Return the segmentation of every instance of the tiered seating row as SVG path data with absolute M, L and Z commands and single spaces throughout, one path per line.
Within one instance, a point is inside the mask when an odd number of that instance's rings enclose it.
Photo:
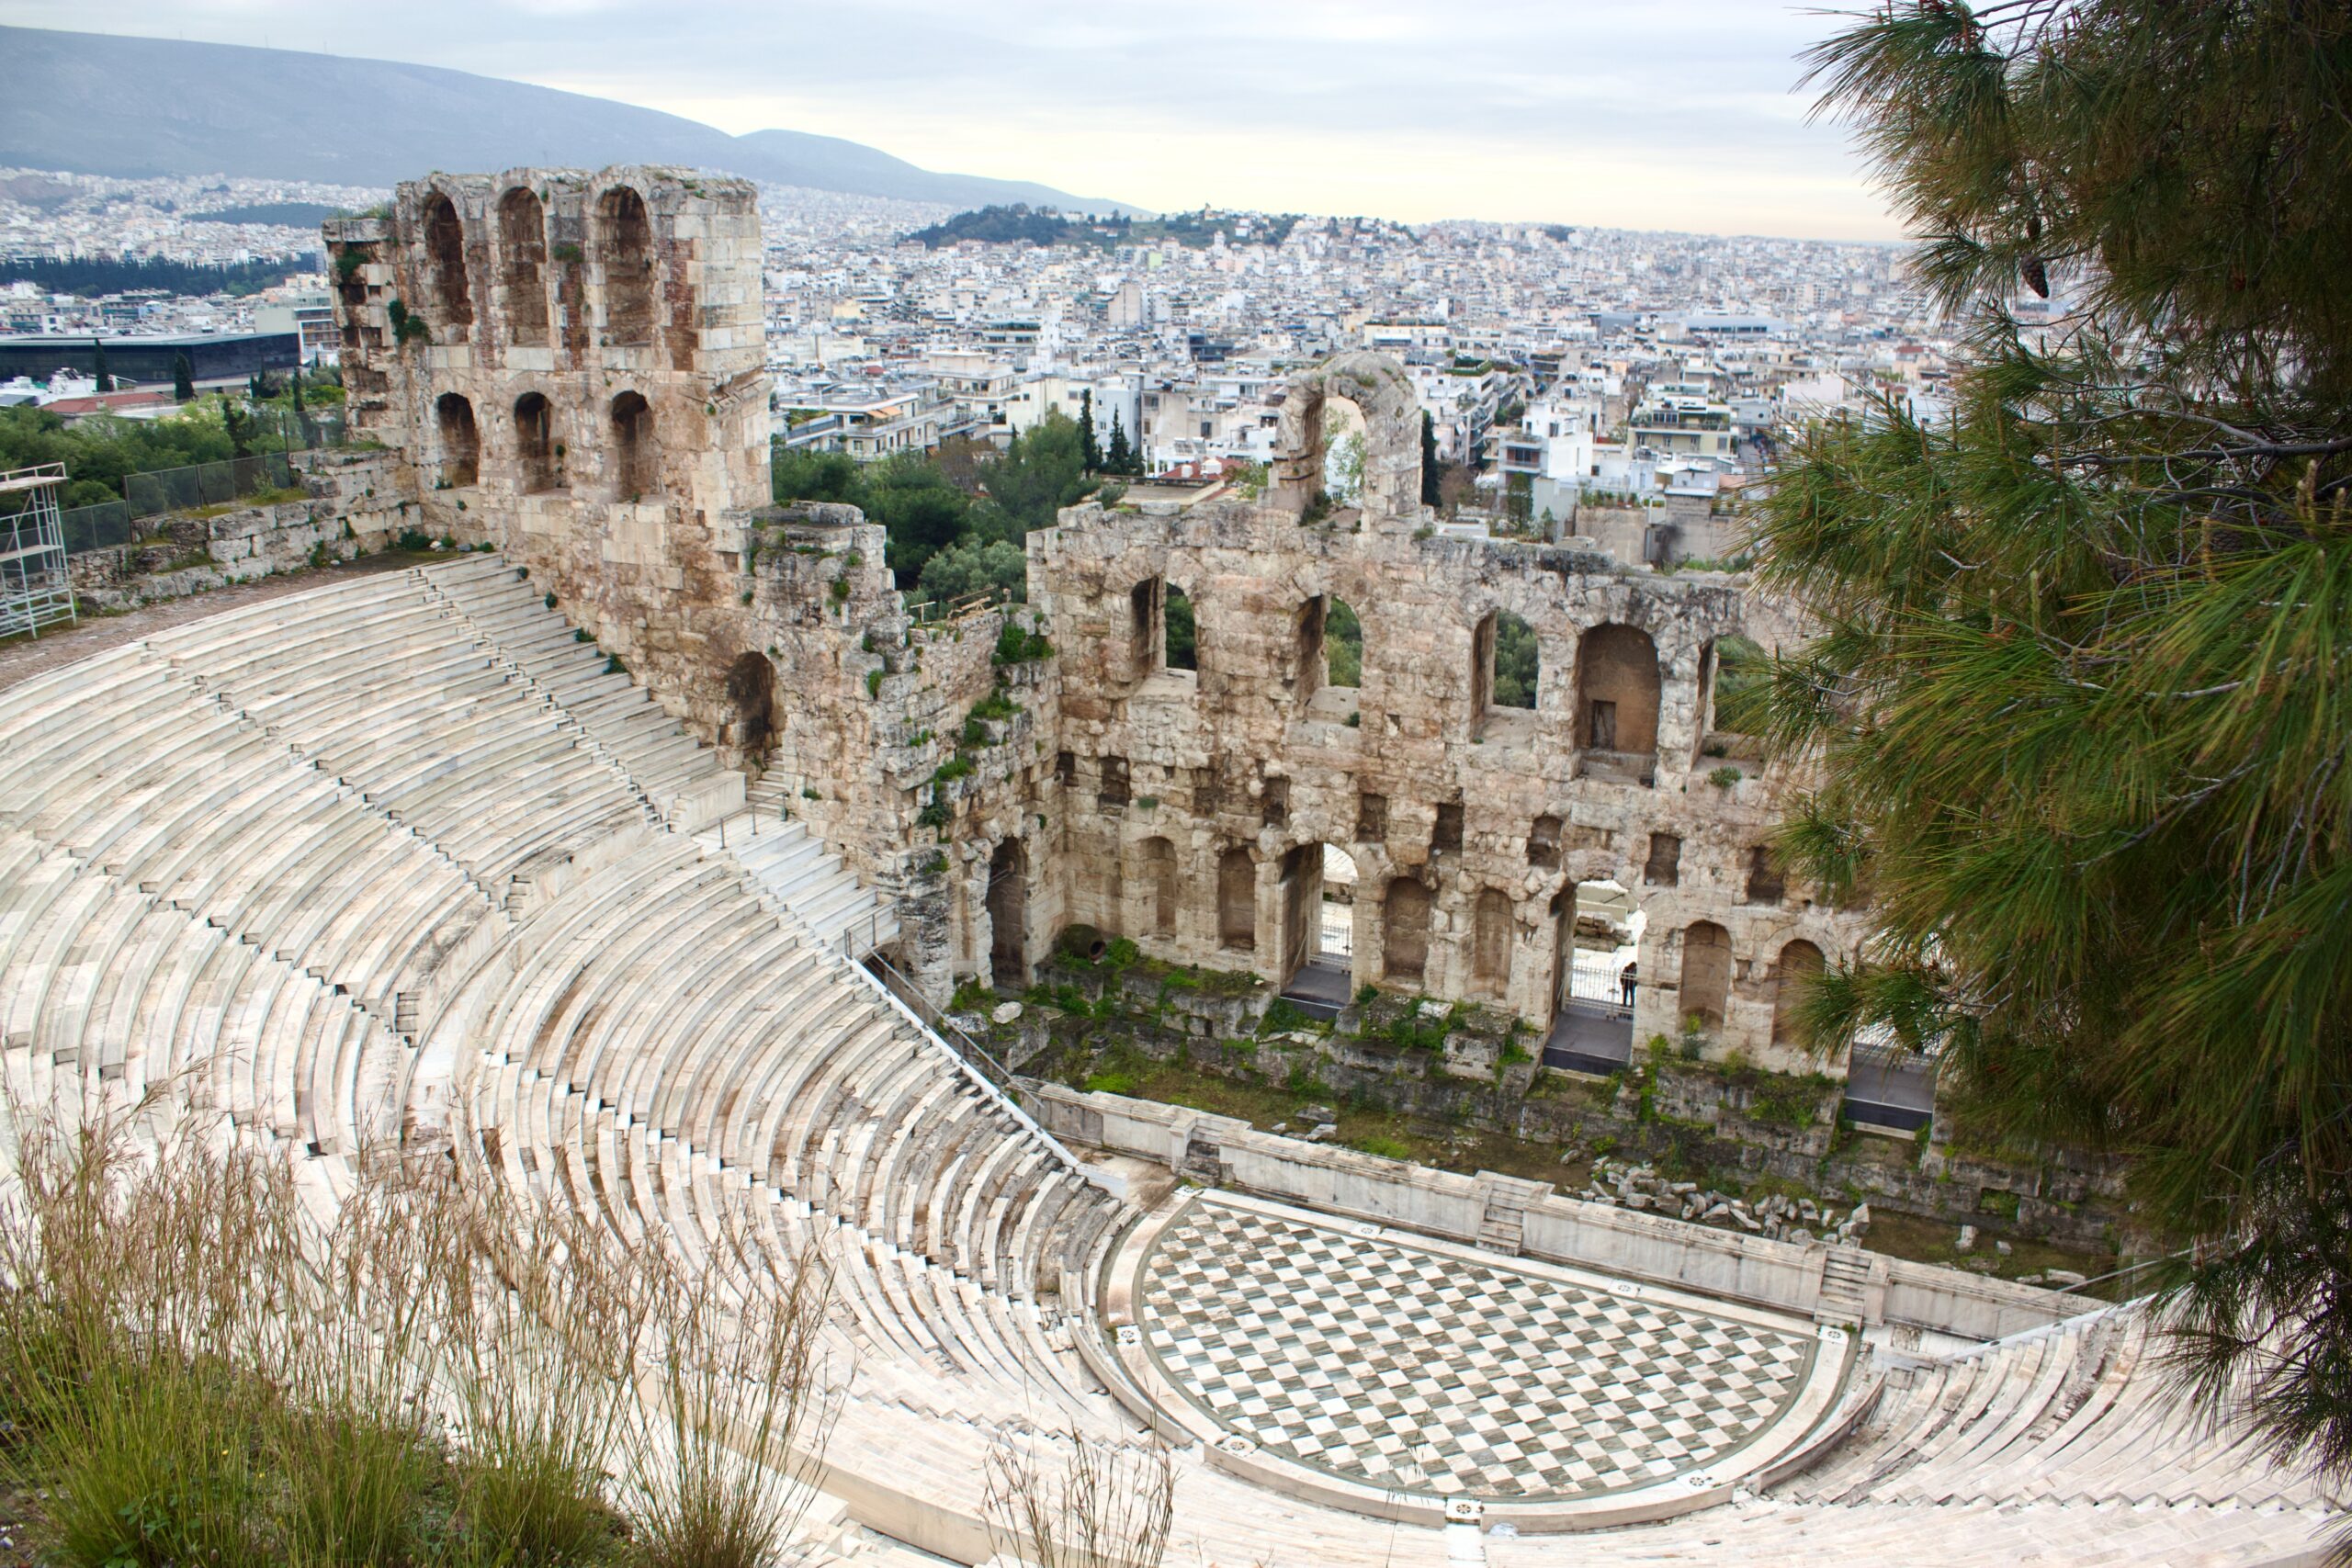
M 2311 1477 L 2267 1464 L 2250 1433 L 2213 1430 L 2182 1400 L 2154 1361 L 2154 1328 L 2142 1312 L 2096 1314 L 1962 1354 L 1893 1371 L 1876 1409 L 1833 1460 L 1786 1483 L 1784 1495 L 1802 1501 L 1935 1504 L 2035 1498 L 2069 1503 L 2307 1508 L 2325 1501 Z
M 845 1331 L 876 1378 L 899 1365 L 903 1395 L 944 1410 L 955 1378 L 979 1406 L 1014 1408 L 1048 1402 L 1110 1432 L 1126 1428 L 1072 1354 L 1057 1314 L 1039 1306 L 1040 1289 L 1076 1272 L 1118 1213 L 1115 1207 L 848 971 L 842 961 L 759 905 L 735 864 L 666 838 L 581 882 L 515 932 L 497 980 L 452 1009 L 437 1033 L 490 1043 L 466 1096 L 487 1175 L 580 1206 L 631 1245 L 677 1247 L 692 1256 L 726 1244 L 725 1221 L 751 1194 L 775 1245 L 788 1251 L 817 1239 L 838 1259 L 844 1283 Z

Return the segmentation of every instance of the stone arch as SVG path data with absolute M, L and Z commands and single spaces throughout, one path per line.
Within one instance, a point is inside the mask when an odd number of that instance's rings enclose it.
M 1795 1046 L 1803 1043 L 1796 1015 L 1803 1002 L 1805 987 L 1826 971 L 1826 957 L 1816 943 L 1797 938 L 1782 945 L 1772 970 L 1773 1009 L 1772 1039 L 1773 1044 Z
M 426 209 L 424 240 L 431 280 L 430 312 L 435 323 L 451 329 L 447 341 L 462 342 L 473 320 L 473 310 L 465 256 L 465 232 L 454 203 L 447 195 L 435 193 Z
M 543 203 L 528 187 L 517 186 L 507 190 L 497 208 L 498 245 L 503 292 L 502 307 L 509 344 L 522 347 L 544 347 L 549 344 L 549 319 L 546 275 L 548 256 Z
M 765 655 L 755 650 L 743 653 L 730 665 L 724 691 L 732 714 L 729 726 L 729 737 L 747 752 L 755 755 L 764 751 L 772 733 L 775 679 L 774 666 Z
M 1194 671 L 1199 669 L 1197 611 L 1186 592 L 1172 581 L 1166 583 L 1162 592 L 1161 618 L 1163 632 L 1163 668 Z
M 1471 975 L 1473 989 L 1481 997 L 1501 1002 L 1508 997 L 1514 919 L 1513 903 L 1507 894 L 1490 886 L 1480 891 L 1474 908 Z
M 1655 754 L 1662 683 L 1655 643 L 1648 633 L 1629 626 L 1610 623 L 1589 629 L 1579 640 L 1577 658 L 1577 744 L 1585 750 L 1642 757 Z
M 1678 993 L 1678 1015 L 1680 1020 L 1699 1019 L 1702 1027 L 1720 1029 L 1724 1021 L 1732 968 L 1732 953 L 1729 934 L 1722 925 L 1702 919 L 1686 927 L 1682 934 L 1681 969 Z
M 1430 890 L 1416 879 L 1401 876 L 1390 881 L 1384 900 L 1383 976 L 1390 981 L 1419 985 L 1425 980 L 1430 937 L 1432 899 Z
M 1420 483 L 1420 423 L 1419 400 L 1402 367 L 1391 357 L 1368 352 L 1346 353 L 1290 378 L 1280 414 L 1268 500 L 1272 506 L 1306 514 L 1324 490 L 1327 456 L 1326 420 L 1332 399 L 1351 402 L 1363 416 L 1365 454 L 1361 493 L 1357 502 L 1366 524 L 1396 525 L 1419 513 Z
M 990 985 L 999 991 L 1016 991 L 1025 987 L 1029 978 L 1025 955 L 1027 859 L 1021 840 L 1009 837 L 997 846 L 990 858 L 985 904 L 990 919 Z
M 1219 946 L 1249 952 L 1255 947 L 1256 921 L 1256 863 L 1249 849 L 1237 845 L 1225 851 L 1220 857 L 1217 880 Z
M 644 396 L 634 390 L 623 390 L 613 399 L 609 412 L 615 499 L 628 501 L 658 492 L 661 488 L 660 449 L 655 431 L 653 412 Z
M 446 488 L 465 488 L 478 483 L 480 443 L 479 430 L 470 400 L 457 392 L 443 393 L 435 401 L 435 419 L 440 448 L 440 483 Z
M 1162 836 L 1144 840 L 1136 848 L 1147 906 L 1146 927 L 1150 935 L 1163 940 L 1176 936 L 1179 893 L 1177 857 L 1172 842 Z
M 538 391 L 527 391 L 518 398 L 514 409 L 518 487 L 523 493 L 537 493 L 563 489 L 562 450 L 555 435 L 553 408 L 548 399 Z
M 653 243 L 649 215 L 642 197 L 630 186 L 617 186 L 605 192 L 598 208 L 599 257 L 603 269 L 605 338 L 615 346 L 630 346 L 652 344 L 656 326 Z

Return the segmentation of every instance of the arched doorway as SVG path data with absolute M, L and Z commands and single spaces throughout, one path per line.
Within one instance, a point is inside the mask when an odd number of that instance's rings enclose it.
M 539 197 L 528 188 L 518 186 L 507 191 L 498 208 L 498 231 L 503 295 L 501 304 L 511 344 L 525 347 L 545 347 L 549 340 L 549 324 L 545 276 L 548 260 L 544 209 Z
M 1773 970 L 1773 1011 L 1772 1042 L 1777 1046 L 1795 1047 L 1804 1043 L 1796 1015 L 1810 983 L 1826 971 L 1826 958 L 1821 949 L 1811 942 L 1800 939 L 1789 942 L 1781 950 Z
M 471 325 L 473 313 L 464 253 L 465 243 L 461 220 L 447 196 L 436 196 L 428 209 L 425 229 L 425 246 L 431 267 L 433 308 L 440 319 L 436 324 L 452 329 L 446 341 L 463 342 L 465 335 L 461 329 Z
M 1354 859 L 1338 846 L 1311 841 L 1295 847 L 1283 856 L 1281 877 L 1283 933 L 1283 996 L 1328 1016 L 1335 1015 L 1351 994 L 1357 873 Z
M 635 390 L 625 390 L 614 398 L 610 406 L 610 418 L 615 498 L 631 502 L 660 490 L 660 463 L 653 412 L 645 398 Z
M 1544 1049 L 1546 1065 L 1581 1072 L 1607 1075 L 1631 1060 L 1634 1041 L 1633 1005 L 1638 989 L 1627 985 L 1627 972 L 1634 966 L 1646 916 L 1625 887 L 1614 881 L 1589 881 L 1563 891 L 1551 907 L 1555 921 L 1554 1023 Z
M 1025 954 L 1025 899 L 1026 855 L 1019 839 L 1009 839 L 1001 843 L 991 856 L 985 903 L 990 923 L 990 975 L 992 987 L 1000 992 L 1015 992 L 1027 987 L 1028 976 Z
M 1647 633 L 1627 625 L 1603 625 L 1588 631 L 1579 642 L 1577 658 L 1576 740 L 1588 761 L 1587 773 L 1639 775 L 1645 783 L 1655 763 L 1661 683 L 1655 644 Z
M 459 393 L 443 393 L 435 402 L 435 414 L 441 456 L 439 478 L 442 488 L 462 488 L 476 485 L 479 472 L 479 434 L 472 404 Z
M 728 725 L 728 737 L 748 754 L 755 756 L 765 752 L 772 732 L 775 669 L 766 656 L 757 651 L 747 651 L 736 660 L 729 671 L 725 690 L 733 715 Z
M 522 394 L 514 409 L 518 486 L 524 493 L 538 493 L 560 489 L 563 481 L 555 436 L 551 404 L 546 396 L 535 391 Z
M 655 323 L 652 240 L 646 205 L 638 192 L 627 186 L 617 186 L 606 192 L 599 203 L 599 245 L 604 278 L 605 335 L 612 344 L 625 346 L 651 344 Z
M 1218 931 L 1220 946 L 1238 951 L 1254 950 L 1256 909 L 1256 863 L 1248 848 L 1238 846 L 1226 850 L 1220 857 L 1218 878 Z
M 1149 935 L 1161 939 L 1172 938 L 1176 932 L 1179 886 L 1175 851 L 1170 840 L 1155 837 L 1143 841 L 1137 851 L 1148 908 L 1145 914 Z
M 1686 1023 L 1695 1019 L 1702 1029 L 1720 1029 L 1724 1021 L 1732 967 L 1732 952 L 1728 932 L 1717 923 L 1703 920 L 1693 922 L 1683 931 L 1681 972 L 1678 998 L 1678 1017 Z
M 1425 980 L 1432 901 L 1429 888 L 1410 877 L 1397 877 L 1389 883 L 1384 902 L 1383 976 L 1391 982 L 1419 986 Z

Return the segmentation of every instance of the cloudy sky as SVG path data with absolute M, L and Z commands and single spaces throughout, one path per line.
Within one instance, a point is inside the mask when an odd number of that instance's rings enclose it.
M 773 126 L 849 138 L 934 169 L 1026 179 L 1163 209 L 1209 204 L 1425 220 L 1463 217 L 1839 238 L 1894 238 L 1898 231 L 1841 130 L 1808 121 L 1796 56 L 1838 24 L 1807 0 L 1207 0 L 1150 5 L 1124 0 L 428 0 L 347 6 L 310 0 L 0 0 L 0 18 L 12 23 L 394 58 L 593 94 L 690 117 L 737 133 Z

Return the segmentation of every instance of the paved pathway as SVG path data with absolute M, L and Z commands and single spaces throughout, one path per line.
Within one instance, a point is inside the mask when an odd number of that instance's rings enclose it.
M 119 615 L 87 616 L 72 627 L 45 628 L 38 638 L 21 637 L 0 642 L 0 689 L 5 689 L 58 667 L 145 637 L 164 628 L 202 619 L 247 604 L 330 585 L 357 576 L 414 566 L 418 558 L 388 551 L 337 566 L 279 575 L 150 605 Z

